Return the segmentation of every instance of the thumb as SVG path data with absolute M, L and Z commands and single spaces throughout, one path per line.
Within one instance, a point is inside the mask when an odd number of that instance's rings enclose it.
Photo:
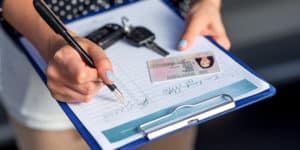
M 106 55 L 102 48 L 95 44 L 89 41 L 88 42 L 90 43 L 88 48 L 88 52 L 90 56 L 94 62 L 96 69 L 100 78 L 99 80 L 101 80 L 106 84 L 112 84 L 114 80 L 114 76 L 112 70 L 112 65 L 109 59 Z
M 201 21 L 202 20 L 198 18 L 196 19 L 191 18 L 187 23 L 185 29 L 185 30 L 178 45 L 177 49 L 181 51 L 189 49 L 192 45 L 196 39 L 199 34 L 200 34 L 201 30 L 203 30 L 206 25 L 206 24 Z

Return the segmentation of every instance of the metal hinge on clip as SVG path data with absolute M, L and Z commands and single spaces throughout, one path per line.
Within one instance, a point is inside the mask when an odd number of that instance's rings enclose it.
M 188 126 L 192 125 L 197 124 L 201 121 L 208 118 L 226 111 L 231 109 L 235 107 L 235 103 L 233 99 L 230 95 L 225 94 L 221 94 L 201 101 L 197 103 L 193 104 L 184 105 L 176 107 L 174 110 L 166 115 L 145 123 L 139 126 L 139 130 L 141 130 L 145 135 L 147 139 L 151 140 L 182 128 Z M 187 117 L 186 115 L 180 116 L 185 113 L 186 113 L 189 112 Z

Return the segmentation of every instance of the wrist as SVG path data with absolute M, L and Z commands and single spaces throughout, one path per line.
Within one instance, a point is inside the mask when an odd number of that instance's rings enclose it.
M 59 49 L 65 44 L 63 38 L 56 34 L 51 34 L 53 35 L 49 35 L 49 37 L 47 45 L 46 51 L 48 51 L 48 53 L 45 59 L 46 59 L 46 63 L 48 64 L 48 63 L 53 57 L 56 51 Z

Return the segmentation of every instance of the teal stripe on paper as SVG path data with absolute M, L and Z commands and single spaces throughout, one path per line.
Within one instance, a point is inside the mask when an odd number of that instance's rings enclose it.
M 103 133 L 110 142 L 117 142 L 124 139 L 134 135 L 142 131 L 137 130 L 140 125 L 155 119 L 166 115 L 173 111 L 176 107 L 183 105 L 194 104 L 198 103 L 206 99 L 217 95 L 226 94 L 233 96 L 231 97 L 236 97 L 251 91 L 257 88 L 256 86 L 249 81 L 245 79 L 224 87 L 210 92 L 182 103 L 162 110 L 148 115 L 144 117 L 137 119 L 131 121 L 115 127 L 107 130 L 103 131 Z M 226 99 L 218 99 L 218 100 L 210 102 L 204 103 L 204 104 L 197 107 L 193 108 L 184 109 L 179 111 L 174 115 L 158 122 L 152 123 L 150 127 L 165 123 L 178 118 L 182 118 L 188 115 L 194 114 L 196 112 L 200 112 L 218 105 L 219 104 Z

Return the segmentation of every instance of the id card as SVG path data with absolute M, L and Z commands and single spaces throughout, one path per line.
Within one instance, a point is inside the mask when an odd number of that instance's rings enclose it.
M 152 82 L 163 81 L 182 78 L 189 77 L 197 75 L 204 75 L 213 73 L 220 72 L 219 66 L 211 52 L 203 52 L 201 53 L 197 53 L 189 55 L 165 58 L 150 60 L 148 62 L 148 66 L 150 77 Z

